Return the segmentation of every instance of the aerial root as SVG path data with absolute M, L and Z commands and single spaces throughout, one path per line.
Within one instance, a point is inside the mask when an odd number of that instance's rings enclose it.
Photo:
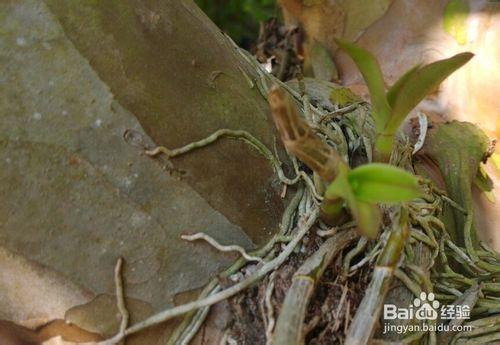
M 252 261 L 263 262 L 262 258 L 256 256 L 252 256 L 247 253 L 243 247 L 236 245 L 221 245 L 214 239 L 210 236 L 204 233 L 200 232 L 201 233 L 197 233 L 190 235 L 182 235 L 181 238 L 188 241 L 193 241 L 201 239 L 205 241 L 218 250 L 222 252 L 228 252 L 235 251 L 241 254 L 242 257 L 248 261 Z
M 117 333 L 113 338 L 99 342 L 98 345 L 112 345 L 117 344 L 126 337 L 125 331 L 128 325 L 129 317 L 129 313 L 127 309 L 124 294 L 124 290 L 121 271 L 123 263 L 123 259 L 120 257 L 117 261 L 115 268 L 114 275 L 116 296 L 117 302 L 117 307 L 120 314 L 121 318 L 119 329 Z

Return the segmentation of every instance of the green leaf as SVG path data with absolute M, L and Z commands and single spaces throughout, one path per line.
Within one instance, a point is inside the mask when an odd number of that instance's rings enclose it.
M 355 198 L 354 194 L 352 190 L 348 179 L 349 169 L 347 166 L 348 165 L 340 164 L 338 173 L 336 177 L 333 181 L 328 187 L 325 193 L 325 199 L 333 199 L 337 197 L 340 197 L 346 200 L 349 205 L 350 205 L 354 202 Z
M 404 80 L 398 87 L 397 97 L 393 102 L 392 112 L 389 120 L 386 126 L 386 133 L 394 133 L 399 127 L 406 117 L 408 113 L 430 93 L 436 89 L 442 81 L 448 77 L 452 73 L 466 63 L 473 57 L 473 53 L 461 53 L 449 58 L 432 63 L 413 71 L 409 74 L 406 74 Z
M 351 190 L 357 200 L 372 203 L 390 203 L 408 201 L 421 195 L 421 191 L 419 190 L 417 178 L 410 173 L 404 170 L 387 164 L 374 163 L 361 166 L 349 172 L 348 177 Z
M 478 169 L 476 177 L 474 181 L 473 181 L 475 186 L 483 192 L 485 196 L 490 202 L 495 203 L 495 195 L 493 192 L 494 184 L 488 174 L 485 170 L 483 165 L 481 164 Z
M 399 78 L 393 86 L 388 90 L 387 95 L 387 99 L 390 106 L 392 107 L 402 87 L 415 72 L 420 68 L 421 64 L 418 64 L 409 70 Z
M 467 214 L 455 208 L 451 208 L 452 218 L 447 220 L 446 227 L 454 242 L 460 246 L 465 246 L 465 236 L 471 236 L 472 229 L 465 234 L 466 227 L 468 220 L 466 215 L 472 213 L 474 206 L 471 185 L 476 178 L 479 167 L 490 147 L 490 140 L 481 129 L 472 123 L 466 122 L 451 121 L 437 125 L 433 130 L 428 132 L 425 143 L 425 152 L 431 161 L 436 163 L 442 174 L 446 187 L 447 196 L 466 210 Z M 473 238 L 477 236 L 474 232 Z
M 384 82 L 381 70 L 374 56 L 366 50 L 346 41 L 335 39 L 335 42 L 353 59 L 361 73 L 366 83 L 370 93 L 374 119 L 378 131 L 381 131 L 385 126 L 389 119 L 391 110 L 385 94 Z
M 493 182 L 486 171 L 485 170 L 482 164 L 481 164 L 478 169 L 476 177 L 474 181 L 474 183 L 481 191 L 485 192 L 489 192 L 493 190 L 494 186 Z
M 337 197 L 341 197 L 346 201 L 353 216 L 357 220 L 359 232 L 365 236 L 371 238 L 376 238 L 382 217 L 381 213 L 377 205 L 368 203 L 357 199 L 351 187 L 351 183 L 349 181 L 350 172 L 346 166 L 342 166 L 335 180 L 329 185 L 325 194 L 325 200 L 333 199 Z
M 354 196 L 350 188 L 347 178 L 347 174 L 349 170 L 347 164 L 340 164 L 338 173 L 333 182 L 328 187 L 324 194 L 324 198 L 321 204 L 321 219 L 328 224 L 332 225 L 338 222 L 340 215 L 342 215 L 345 202 L 347 200 L 352 203 L 354 200 Z

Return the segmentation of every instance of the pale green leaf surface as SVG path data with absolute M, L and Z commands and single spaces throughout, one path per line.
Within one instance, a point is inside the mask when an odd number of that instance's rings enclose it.
M 490 142 L 485 133 L 472 123 L 464 122 L 452 121 L 437 126 L 428 132 L 423 150 L 428 157 L 437 164 L 445 182 L 448 197 L 456 202 L 463 208 L 469 212 L 473 212 L 473 198 L 471 189 L 471 185 L 477 176 L 478 169 L 488 150 Z M 453 240 L 460 246 L 464 246 L 464 229 L 467 219 L 467 215 L 455 208 L 449 209 L 453 216 L 453 220 L 445 222 L 447 231 L 449 232 Z
M 470 60 L 474 55 L 468 52 L 455 55 L 450 58 L 434 62 L 418 69 L 409 75 L 399 91 L 393 105 L 390 119 L 386 127 L 386 131 L 391 132 L 395 132 L 404 120 L 409 112 L 429 94 L 435 90 L 439 85 L 443 81 L 451 74 Z
M 346 200 L 347 203 L 353 216 L 357 220 L 359 231 L 365 236 L 372 238 L 376 237 L 381 221 L 381 214 L 377 205 L 357 199 L 352 189 L 349 179 L 350 172 L 346 169 L 341 169 L 335 180 L 330 184 L 326 192 L 325 197 L 328 198 L 341 197 Z
M 354 202 L 354 195 L 352 191 L 349 183 L 348 178 L 349 171 L 347 167 L 343 165 L 340 165 L 338 175 L 328 187 L 325 193 L 325 198 L 332 199 L 338 197 L 340 197 L 344 199 L 348 202 L 349 206 Z
M 417 63 L 417 65 L 405 72 L 388 91 L 386 96 L 389 104 L 392 107 L 398 95 L 402 88 L 405 84 L 415 72 L 419 69 L 421 65 Z
M 421 193 L 418 187 L 418 183 L 416 177 L 410 173 L 402 169 L 386 164 L 374 163 L 361 166 L 351 171 L 348 177 L 349 183 L 356 199 L 360 201 L 374 203 L 389 203 L 407 201 L 419 196 Z

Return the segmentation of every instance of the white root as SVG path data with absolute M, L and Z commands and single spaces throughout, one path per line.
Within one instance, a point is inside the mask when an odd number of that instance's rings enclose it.
M 249 255 L 245 250 L 245 249 L 240 246 L 236 245 L 221 245 L 214 239 L 210 236 L 204 233 L 200 232 L 201 233 L 197 233 L 190 235 L 183 235 L 180 237 L 184 240 L 191 241 L 200 240 L 200 239 L 205 241 L 218 250 L 222 252 L 228 252 L 235 251 L 239 253 L 248 261 L 253 261 L 262 262 L 262 259 L 260 257 L 254 256 Z
M 423 147 L 425 140 L 427 132 L 428 122 L 427 118 L 425 114 L 421 112 L 420 111 L 418 115 L 419 125 L 419 135 L 414 147 L 412 154 L 414 155 L 415 154 Z

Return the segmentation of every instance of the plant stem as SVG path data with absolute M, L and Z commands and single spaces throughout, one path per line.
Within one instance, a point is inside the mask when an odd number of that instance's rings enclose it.
M 407 211 L 402 207 L 399 221 L 397 226 L 391 233 L 374 269 L 373 275 L 366 293 L 361 303 L 349 328 L 345 343 L 347 345 L 355 345 L 368 344 L 374 332 L 385 297 L 389 289 L 392 278 L 400 260 L 403 249 L 407 238 L 409 234 Z
M 338 197 L 329 198 L 326 194 L 321 204 L 321 210 L 320 217 L 326 224 L 331 225 L 337 225 L 343 213 L 343 208 L 344 202 L 342 198 Z
M 390 160 L 391 155 L 394 143 L 394 138 L 395 134 L 385 133 L 378 133 L 376 138 L 374 147 L 373 158 L 375 162 L 379 162 L 388 163 Z
M 307 306 L 314 290 L 315 286 L 325 270 L 333 259 L 352 241 L 359 236 L 355 230 L 348 230 L 336 234 L 324 242 L 317 251 L 306 260 L 293 276 L 291 286 L 287 292 L 276 326 L 272 341 L 272 345 L 295 345 L 302 344 L 304 339 L 303 325 Z

